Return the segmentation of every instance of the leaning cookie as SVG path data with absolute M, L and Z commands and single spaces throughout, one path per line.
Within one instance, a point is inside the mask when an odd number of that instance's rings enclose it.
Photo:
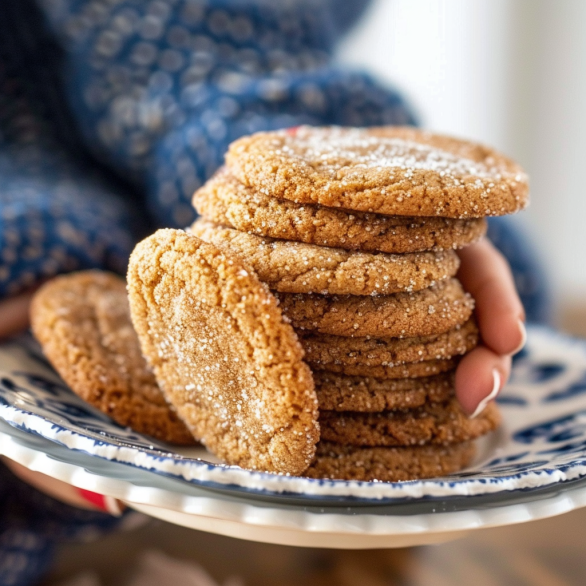
M 322 439 L 342 444 L 361 446 L 407 446 L 427 444 L 445 445 L 472 440 L 495 429 L 500 424 L 500 415 L 497 406 L 491 402 L 478 417 L 471 419 L 465 415 L 456 399 L 454 398 L 444 404 L 434 404 L 426 405 L 414 410 L 368 413 L 320 411 L 320 426 Z
M 115 275 L 98 271 L 85 271 L 55 278 L 40 288 L 33 298 L 31 309 L 32 330 L 48 359 L 71 389 L 82 398 L 114 419 L 118 424 L 167 442 L 179 444 L 192 444 L 196 442 L 173 408 L 168 405 L 142 355 L 137 337 L 131 323 L 125 282 Z
M 259 133 L 238 139 L 230 146 L 226 158 L 228 168 L 241 182 L 255 190 L 281 199 L 380 214 L 411 216 L 437 216 L 455 218 L 475 218 L 512 213 L 524 208 L 528 202 L 528 179 L 522 169 L 513 161 L 494 150 L 479 144 L 405 127 L 355 128 L 302 126 L 294 129 Z
M 285 322 L 274 298 L 266 286 L 235 257 L 182 231 L 166 229 L 158 231 L 137 245 L 129 260 L 128 284 L 132 318 L 143 352 L 153 369 L 163 392 L 197 438 L 226 463 L 257 470 L 299 475 L 311 463 L 319 436 L 317 420 L 317 400 L 310 370 L 302 360 L 303 351 L 291 326 Z
M 315 294 L 303 294 L 275 293 L 280 302 L 281 309 L 296 330 L 305 330 L 322 334 L 350 337 L 413 337 L 435 335 L 443 333 L 465 323 L 471 317 L 474 306 L 474 302 L 471 296 L 465 293 L 458 279 L 447 279 L 430 288 L 410 293 L 404 292 L 386 296 L 359 296 L 345 295 L 327 296 Z
M 361 295 L 386 295 L 404 291 L 416 291 L 427 288 L 441 281 L 454 276 L 459 266 L 459 258 L 453 250 L 434 252 L 411 253 L 399 255 L 394 254 L 359 252 L 263 237 L 224 227 L 199 219 L 191 227 L 192 234 L 242 259 L 270 288 L 280 292 Z
M 457 249 L 472 244 L 484 236 L 487 225 L 485 218 L 460 219 L 414 216 L 390 216 L 345 210 L 307 203 L 301 204 L 288 200 L 275 198 L 248 187 L 234 177 L 224 167 L 193 195 L 193 205 L 202 216 L 208 220 L 252 234 L 342 249 L 394 253 L 403 253 Z
M 321 479 L 322 478 L 346 480 L 369 481 L 396 482 L 443 476 L 456 472 L 469 465 L 475 455 L 475 446 L 471 441 L 445 446 L 430 445 L 407 447 L 361 447 L 338 444 L 326 441 L 320 441 L 317 447 L 316 458 L 310 467 L 305 471 L 304 476 Z

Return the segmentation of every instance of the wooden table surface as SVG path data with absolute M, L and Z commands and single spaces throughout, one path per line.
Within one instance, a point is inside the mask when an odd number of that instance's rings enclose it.
M 230 583 L 249 586 L 448 586 L 456 585 L 487 586 L 586 586 L 586 508 L 545 520 L 506 527 L 473 531 L 461 539 L 441 545 L 393 550 L 326 550 L 299 548 L 254 543 L 195 531 L 152 520 L 136 530 L 113 534 L 100 541 L 89 544 L 67 546 L 60 549 L 53 572 L 43 585 L 54 586 L 82 571 L 92 569 L 98 574 L 103 584 L 114 586 L 122 583 L 142 552 L 153 549 L 165 552 L 172 557 L 196 563 L 203 567 L 220 585 L 233 575 L 241 579 Z M 578 315 L 568 311 L 561 316 L 564 329 L 578 335 L 586 335 L 586 313 Z

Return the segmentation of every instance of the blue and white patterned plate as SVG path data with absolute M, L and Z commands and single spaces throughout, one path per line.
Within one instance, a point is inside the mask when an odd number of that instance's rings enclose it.
M 38 435 L 76 451 L 192 483 L 203 488 L 235 494 L 310 503 L 350 501 L 354 504 L 404 503 L 413 500 L 442 500 L 465 497 L 485 503 L 487 497 L 496 499 L 515 490 L 520 499 L 529 492 L 546 493 L 586 483 L 586 342 L 570 338 L 544 328 L 530 328 L 527 348 L 515 361 L 512 377 L 500 400 L 504 421 L 504 427 L 481 443 L 480 453 L 473 466 L 460 473 L 437 479 L 397 483 L 330 481 L 253 472 L 220 464 L 203 449 L 180 450 L 119 426 L 75 396 L 45 361 L 38 347 L 28 335 L 0 345 L 0 417 L 15 428 Z
M 418 546 L 448 541 L 482 528 L 504 526 L 552 517 L 586 506 L 586 485 L 555 490 L 548 486 L 547 493 L 512 491 L 509 496 L 461 497 L 459 506 L 453 499 L 412 499 L 407 502 L 364 505 L 362 501 L 325 502 L 304 502 L 302 506 L 283 497 L 270 501 L 236 491 L 220 494 L 194 484 L 72 450 L 34 434 L 21 431 L 0 420 L 0 454 L 7 454 L 22 465 L 81 488 L 120 499 L 134 509 L 169 522 L 204 531 L 244 539 L 282 545 L 323 548 L 363 549 Z M 486 504 L 473 504 L 481 497 Z M 517 495 L 512 502 L 510 495 Z

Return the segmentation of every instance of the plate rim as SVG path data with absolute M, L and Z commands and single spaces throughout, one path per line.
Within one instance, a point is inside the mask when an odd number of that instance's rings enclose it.
M 509 504 L 489 509 L 428 513 L 408 516 L 376 515 L 361 513 L 353 516 L 350 523 L 347 516 L 336 513 L 316 513 L 303 508 L 287 511 L 278 506 L 261 509 L 253 503 L 230 503 L 229 508 L 221 497 L 181 495 L 160 487 L 138 487 L 128 480 L 105 476 L 93 470 L 91 464 L 95 457 L 83 453 L 84 465 L 57 460 L 54 453 L 21 444 L 18 437 L 11 436 L 0 430 L 0 453 L 9 453 L 14 460 L 29 468 L 88 490 L 97 490 L 106 495 L 119 498 L 138 510 L 152 508 L 165 512 L 174 512 L 191 518 L 200 517 L 212 520 L 233 522 L 245 527 L 249 534 L 231 535 L 240 538 L 278 543 L 274 538 L 258 538 L 259 531 L 284 530 L 297 532 L 303 539 L 283 544 L 307 546 L 307 537 L 316 536 L 324 542 L 317 541 L 312 547 L 362 548 L 378 547 L 371 539 L 380 539 L 379 547 L 399 547 L 444 541 L 470 530 L 509 525 L 552 517 L 586 506 L 586 486 L 565 492 L 561 491 L 548 498 L 525 503 Z M 224 535 L 220 524 L 213 523 L 207 530 Z M 59 450 L 68 450 L 43 438 L 39 438 Z M 354 543 L 347 539 L 360 540 Z

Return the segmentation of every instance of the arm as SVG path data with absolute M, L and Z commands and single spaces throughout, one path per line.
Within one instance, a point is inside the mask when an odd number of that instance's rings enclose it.
M 26 330 L 29 325 L 29 307 L 34 291 L 30 290 L 6 299 L 0 300 L 0 340 L 20 332 Z
M 196 218 L 190 202 L 193 192 L 220 166 L 229 143 L 243 134 L 303 124 L 377 125 L 414 123 L 414 118 L 399 94 L 378 84 L 367 75 L 340 70 L 333 65 L 333 53 L 340 34 L 333 10 L 346 19 L 346 12 L 358 13 L 362 1 L 352 0 L 350 7 L 340 11 L 331 0 L 283 2 L 217 0 L 205 3 L 169 2 L 164 10 L 149 3 L 121 2 L 107 6 L 99 19 L 85 18 L 83 2 L 68 0 L 45 8 L 49 23 L 66 50 L 67 97 L 88 149 L 113 169 L 133 181 L 146 196 L 149 211 L 157 224 L 183 228 Z

